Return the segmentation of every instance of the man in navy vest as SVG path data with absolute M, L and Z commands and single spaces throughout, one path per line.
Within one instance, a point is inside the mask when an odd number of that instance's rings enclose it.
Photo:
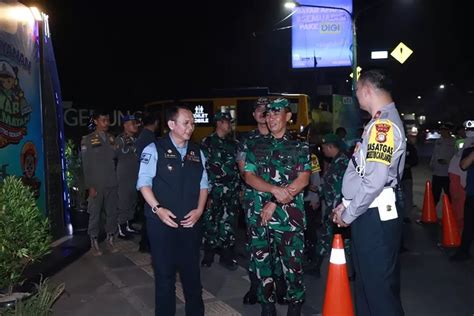
M 200 218 L 202 214 L 206 203 L 208 192 L 208 181 L 205 169 L 205 158 L 198 145 L 189 141 L 194 130 L 194 120 L 192 112 L 188 108 L 181 106 L 173 106 L 168 109 L 166 116 L 167 123 L 170 130 L 169 134 L 149 145 L 142 152 L 137 186 L 147 203 L 145 207 L 145 214 L 155 276 L 155 315 L 168 316 L 175 315 L 176 307 L 175 289 L 176 271 L 179 271 L 186 303 L 185 310 L 187 316 L 204 316 L 204 309 L 199 262 L 201 242 L 202 238 Z

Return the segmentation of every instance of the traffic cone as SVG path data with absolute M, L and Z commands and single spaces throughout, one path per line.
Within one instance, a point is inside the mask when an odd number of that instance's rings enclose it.
M 330 259 L 329 269 L 327 281 L 322 315 L 327 316 L 337 316 L 341 315 L 348 316 L 353 316 L 354 312 L 346 265 L 343 240 L 341 234 L 335 234 L 333 241 Z
M 443 234 L 443 238 L 442 243 L 443 247 L 459 247 L 461 243 L 461 240 L 459 231 L 448 196 L 445 194 L 443 194 L 442 222 Z
M 424 223 L 437 223 L 438 220 L 436 212 L 435 207 L 434 199 L 432 191 L 431 182 L 427 180 L 425 185 L 425 189 L 423 205 L 421 222 Z

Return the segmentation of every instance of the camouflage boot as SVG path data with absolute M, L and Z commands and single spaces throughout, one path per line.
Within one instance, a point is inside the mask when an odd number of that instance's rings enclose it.
M 96 256 L 101 256 L 103 254 L 99 246 L 98 239 L 96 238 L 91 238 L 90 240 L 91 246 L 91 250 L 93 255 Z
M 108 248 L 110 252 L 110 253 L 114 253 L 118 252 L 118 250 L 115 245 L 115 235 L 113 234 L 108 234 L 106 239 L 106 243 Z

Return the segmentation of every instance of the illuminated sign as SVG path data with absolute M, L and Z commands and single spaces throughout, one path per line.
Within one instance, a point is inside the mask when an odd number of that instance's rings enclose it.
M 299 1 L 300 6 L 295 8 L 295 12 L 292 17 L 292 68 L 336 67 L 343 66 L 350 66 L 352 63 L 352 22 L 350 14 L 347 12 L 352 12 L 352 0 L 307 0 L 305 1 Z M 315 5 L 332 7 L 335 9 L 325 8 L 310 7 L 310 5 Z
M 412 55 L 413 51 L 407 46 L 404 43 L 400 42 L 395 49 L 391 52 L 391 56 L 393 57 L 402 64 Z
M 201 124 L 202 123 L 209 123 L 209 120 L 208 113 L 204 112 L 204 107 L 201 105 L 197 105 L 194 109 L 194 115 L 193 113 L 195 123 Z

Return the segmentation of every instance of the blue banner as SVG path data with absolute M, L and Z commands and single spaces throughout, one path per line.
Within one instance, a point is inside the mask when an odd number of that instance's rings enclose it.
M 40 73 L 38 24 L 35 20 L 31 11 L 28 7 L 17 3 L 11 4 L 0 4 L 0 21 L 1 25 L 0 32 L 0 180 L 9 175 L 21 177 L 23 183 L 31 187 L 42 211 L 46 214 L 45 199 L 45 190 L 44 157 L 42 135 L 41 88 Z M 8 11 L 13 14 L 3 14 Z
M 341 66 L 351 66 L 352 62 L 352 20 L 351 16 L 348 12 L 352 13 L 352 0 L 307 0 L 298 2 L 302 5 L 294 9 L 297 10 L 292 17 L 292 68 L 340 67 Z M 309 7 L 312 5 L 332 7 L 328 8 Z

